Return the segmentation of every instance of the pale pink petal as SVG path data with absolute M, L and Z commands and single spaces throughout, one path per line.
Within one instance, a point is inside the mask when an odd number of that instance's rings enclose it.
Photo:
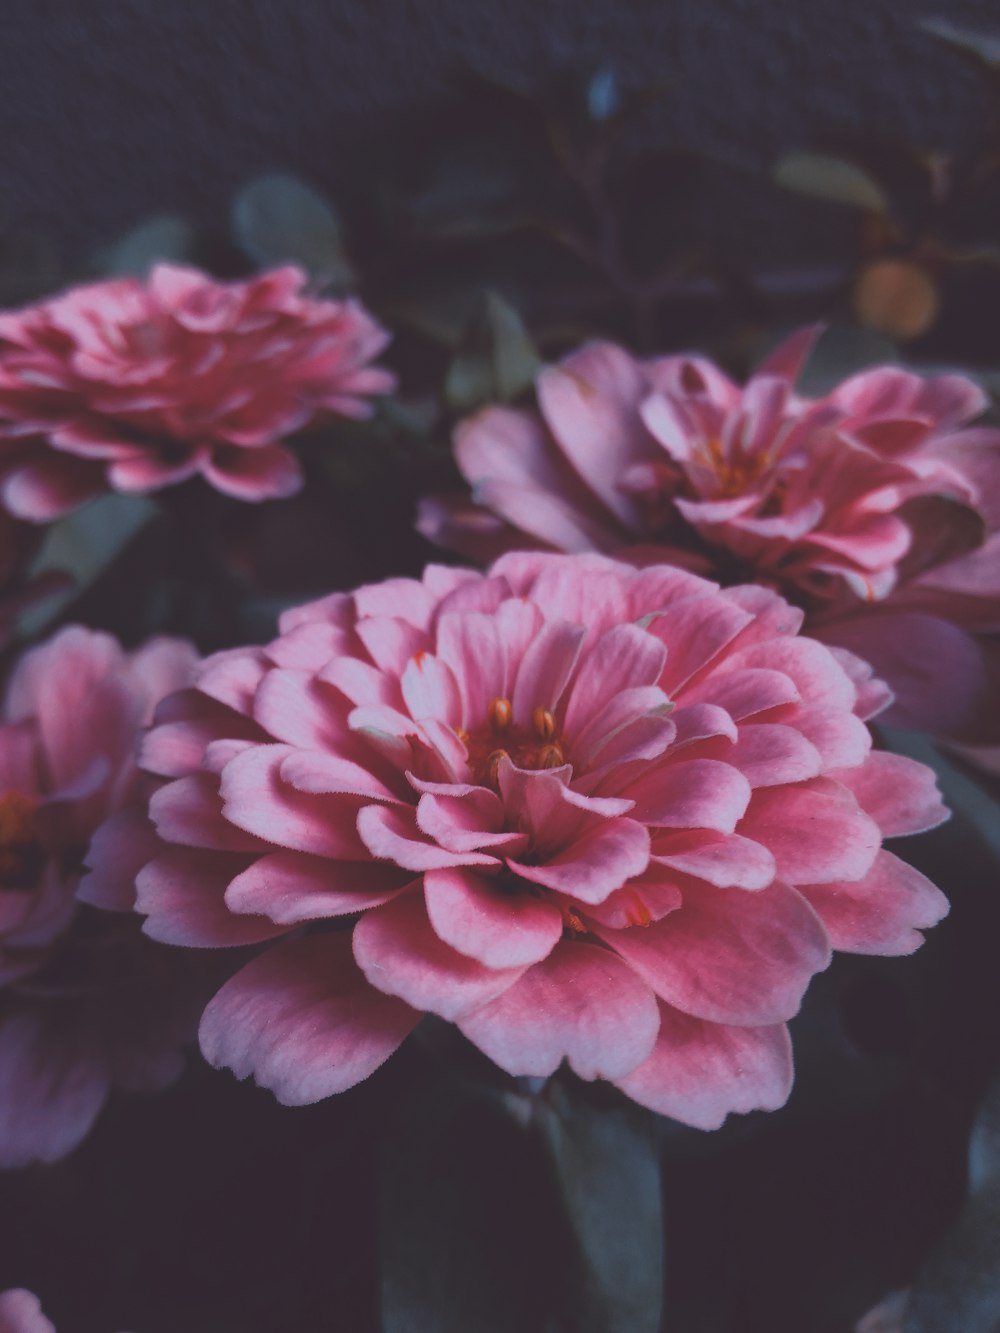
M 748 1027 L 725 1025 L 692 1017 L 660 1002 L 660 1031 L 651 1056 L 631 1073 L 617 1080 L 618 1086 L 633 1100 L 658 1113 L 704 1130 L 719 1129 L 728 1114 L 781 1108 L 791 1091 L 793 1071 L 791 1048 L 787 1029 L 782 1025 Z
M 290 849 L 338 858 L 361 859 L 365 855 L 355 825 L 361 798 L 338 795 L 316 795 L 297 791 L 280 778 L 281 765 L 293 750 L 285 745 L 260 745 L 247 750 L 231 759 L 222 772 L 220 786 L 224 816 L 227 821 L 267 842 Z
M 911 953 L 924 941 L 920 931 L 936 925 L 949 912 L 948 900 L 924 875 L 890 853 L 881 850 L 867 875 L 859 881 L 802 887 L 801 891 L 823 921 L 834 948 L 849 952 L 891 955 Z
M 757 788 L 739 830 L 742 834 L 761 843 L 775 855 L 778 877 L 796 884 L 826 883 L 844 879 L 861 879 L 870 869 L 881 843 L 881 832 L 874 820 L 864 813 L 846 787 L 824 779 L 815 779 L 787 789 Z
M 424 881 L 427 914 L 438 937 L 460 952 L 494 969 L 517 967 L 539 962 L 551 952 L 562 935 L 563 921 L 559 908 L 552 900 L 538 896 L 502 877 L 489 877 L 462 868 L 427 871 Z
M 353 862 L 340 862 L 299 852 L 282 851 L 263 856 L 235 876 L 225 889 L 225 903 L 232 913 L 263 916 L 281 925 L 354 914 L 390 901 L 412 882 L 409 876 L 390 865 Z
M 683 906 L 659 922 L 612 933 L 598 927 L 598 933 L 666 1002 L 688 1014 L 714 1022 L 753 1025 L 781 1023 L 795 1014 L 812 976 L 825 968 L 830 960 L 830 946 L 821 921 L 802 896 L 778 881 L 754 894 L 702 884 L 686 888 Z
M 278 1101 L 286 1105 L 309 1104 L 350 1088 L 370 1076 L 397 1049 L 421 1016 L 403 1003 L 369 986 L 352 959 L 350 933 L 343 932 L 287 941 L 270 949 L 237 973 L 212 1000 L 202 1019 L 199 1036 L 206 1059 L 215 1066 L 229 1068 L 240 1080 L 252 1075 L 257 1083 L 273 1091 Z
M 942 801 L 933 770 L 907 757 L 884 751 L 875 751 L 870 754 L 863 765 L 835 773 L 836 778 L 853 792 L 861 807 L 878 825 L 885 838 L 922 832 L 939 825 L 950 817 L 950 812 Z
M 420 1011 L 435 1013 L 452 1022 L 505 992 L 523 973 L 524 965 L 490 968 L 441 941 L 430 921 L 422 892 L 404 894 L 387 905 L 365 913 L 354 929 L 353 945 L 356 961 L 373 986 L 389 995 L 396 995 Z
M 136 877 L 136 910 L 147 917 L 143 930 L 152 938 L 164 943 L 198 947 L 229 947 L 259 942 L 286 933 L 286 928 L 263 916 L 235 915 L 226 907 L 225 895 L 228 884 L 248 867 L 248 857 L 239 854 L 170 846 L 143 867 Z
M 458 1026 L 468 1038 L 509 1074 L 543 1077 L 553 1074 L 564 1059 L 579 1077 L 618 1079 L 646 1060 L 656 1039 L 658 1024 L 656 1002 L 650 990 L 614 955 L 589 943 L 564 941 L 542 962 L 532 967 L 503 995 L 462 1018 Z

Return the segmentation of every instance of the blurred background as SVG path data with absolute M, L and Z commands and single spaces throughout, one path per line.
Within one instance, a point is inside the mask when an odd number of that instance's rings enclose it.
M 370 425 L 343 429 L 336 455 L 309 439 L 302 448 L 312 484 L 298 500 L 250 510 L 198 493 L 189 510 L 222 575 L 201 583 L 202 546 L 180 560 L 169 507 L 141 531 L 97 517 L 61 531 L 86 584 L 72 614 L 134 642 L 154 628 L 184 628 L 206 649 L 263 636 L 282 603 L 418 567 L 435 552 L 411 532 L 414 498 L 453 481 L 448 442 L 453 421 L 486 401 L 524 394 L 539 363 L 592 336 L 616 337 L 639 352 L 701 346 L 741 374 L 783 331 L 816 318 L 833 323 L 810 388 L 877 360 L 970 370 L 990 392 L 1000 386 L 1000 11 L 986 0 L 630 0 L 511 0 L 489 6 L 460 0 L 174 0 L 38 0 L 6 8 L 0 52 L 0 305 L 22 303 L 91 276 L 144 272 L 155 259 L 196 262 L 223 277 L 296 260 L 330 293 L 356 291 L 396 336 L 390 359 L 402 378 L 401 399 Z M 789 1108 L 709 1135 L 666 1130 L 667 1330 L 678 1333 L 844 1333 L 891 1288 L 905 1286 L 963 1209 L 969 1132 L 1000 1042 L 995 857 L 971 825 L 959 822 L 922 840 L 924 870 L 954 878 L 959 909 L 916 958 L 841 961 L 814 985 L 796 1031 L 800 1078 Z M 66 1163 L 0 1177 L 0 1288 L 15 1280 L 41 1292 L 62 1333 L 249 1333 L 492 1332 L 456 1307 L 447 1323 L 379 1323 L 378 1252 L 430 1226 L 424 1207 L 433 1179 L 393 1196 L 379 1161 L 383 1130 L 398 1100 L 439 1081 L 412 1050 L 358 1090 L 297 1112 L 198 1064 L 160 1100 L 116 1099 L 91 1139 Z M 506 1240 L 518 1236 L 516 1288 L 530 1306 L 547 1240 L 520 1140 L 471 1116 L 455 1134 L 455 1151 Z M 507 1310 L 496 1328 L 575 1333 L 571 1326 Z M 429 1286 L 453 1280 L 430 1267 Z

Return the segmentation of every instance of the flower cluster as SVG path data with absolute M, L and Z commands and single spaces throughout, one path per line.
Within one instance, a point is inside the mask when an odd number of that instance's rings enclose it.
M 191 1003 L 183 983 L 183 961 L 143 939 L 132 918 L 99 913 L 81 903 L 84 859 L 93 834 L 107 818 L 123 839 L 143 819 L 143 782 L 133 760 L 136 736 L 160 696 L 185 684 L 193 669 L 194 652 L 183 642 L 159 638 L 129 656 L 110 636 L 71 626 L 23 656 L 10 680 L 0 726 L 0 1166 L 58 1158 L 74 1147 L 87 1132 L 113 1086 L 137 1089 L 162 1087 L 179 1072 L 181 1044 L 191 1035 Z
M 320 299 L 304 293 L 305 274 L 289 266 L 243 282 L 219 283 L 197 270 L 160 264 L 145 283 L 129 278 L 77 287 L 43 303 L 0 316 L 0 501 L 13 515 L 45 522 L 107 490 L 148 492 L 199 474 L 224 493 L 250 502 L 292 494 L 302 483 L 298 462 L 280 441 L 326 415 L 364 416 L 369 396 L 391 390 L 394 376 L 369 364 L 388 342 L 388 336 L 357 302 Z
M 807 612 L 809 633 L 862 654 L 889 681 L 897 698 L 891 717 L 897 724 L 957 735 L 997 727 L 995 648 L 987 636 L 1000 630 L 1000 430 L 969 424 L 987 405 L 981 389 L 958 375 L 924 378 L 889 366 L 856 375 L 816 401 L 798 396 L 793 385 L 817 332 L 810 328 L 790 339 L 740 388 L 706 359 L 681 355 L 640 363 L 616 345 L 591 344 L 540 373 L 537 412 L 491 407 L 459 426 L 455 457 L 472 490 L 472 501 L 427 500 L 419 518 L 424 534 L 475 557 L 522 545 L 569 551 L 623 552 L 626 559 L 669 559 L 730 583 L 751 580 L 776 589 Z
M 509 1074 L 547 1076 L 564 1061 L 583 1079 L 608 1079 L 639 1103 L 698 1127 L 717 1127 L 728 1112 L 781 1106 L 793 1072 L 787 1029 L 811 977 L 829 963 L 832 949 L 883 954 L 908 953 L 947 909 L 943 895 L 881 842 L 930 827 L 945 817 L 929 769 L 873 748 L 866 722 L 891 696 L 863 661 L 798 634 L 803 614 L 759 585 L 728 589 L 666 564 L 637 568 L 602 556 L 504 555 L 486 574 L 430 566 L 421 580 L 395 579 L 286 612 L 276 641 L 207 658 L 191 687 L 163 702 L 142 748 L 142 766 L 162 780 L 149 805 L 156 841 L 111 830 L 94 844 L 89 892 L 94 901 L 120 902 L 134 880 L 147 934 L 166 943 L 205 947 L 276 941 L 234 975 L 210 1003 L 200 1026 L 205 1056 L 272 1089 L 283 1103 L 310 1103 L 367 1078 L 428 1012 L 449 1021 Z

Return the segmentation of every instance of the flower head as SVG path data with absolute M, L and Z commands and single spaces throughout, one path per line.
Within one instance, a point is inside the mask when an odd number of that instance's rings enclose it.
M 15 515 L 44 522 L 108 489 L 146 493 L 200 473 L 217 489 L 246 501 L 291 495 L 302 484 L 298 464 L 280 441 L 327 414 L 365 415 L 369 396 L 391 390 L 394 377 L 369 363 L 386 345 L 388 337 L 357 302 L 320 299 L 304 294 L 305 274 L 289 266 L 243 282 L 219 283 L 194 269 L 158 264 L 146 283 L 130 277 L 78 287 L 34 306 L 0 316 L 0 502 Z
M 965 424 L 985 408 L 984 394 L 969 381 L 953 374 L 927 379 L 888 366 L 855 376 L 818 401 L 800 397 L 792 386 L 817 331 L 805 330 L 782 347 L 740 388 L 705 358 L 676 355 L 641 365 L 616 346 L 591 345 L 541 373 L 537 414 L 490 407 L 459 427 L 454 452 L 477 505 L 425 501 L 419 525 L 427 535 L 477 556 L 519 541 L 569 551 L 653 548 L 635 558 L 676 560 L 733 583 L 751 579 L 775 588 L 807 612 L 809 632 L 862 653 L 888 679 L 897 696 L 895 722 L 944 731 L 981 721 L 989 690 L 984 641 L 973 636 L 1000 629 L 1000 513 L 993 498 L 1000 490 L 1000 431 Z
M 781 1105 L 792 1079 L 786 1022 L 832 949 L 905 954 L 947 906 L 932 884 L 881 846 L 882 838 L 927 828 L 944 817 L 930 771 L 902 757 L 873 753 L 865 719 L 889 697 L 859 660 L 797 635 L 802 614 L 758 586 L 726 590 L 672 566 L 632 567 L 603 557 L 526 554 L 505 555 L 486 573 L 430 567 L 421 581 L 396 579 L 289 611 L 273 644 L 209 657 L 192 688 L 161 705 L 141 762 L 164 781 L 149 805 L 161 850 L 137 875 L 137 904 L 154 939 L 197 947 L 277 940 L 221 989 L 202 1018 L 201 1044 L 211 1062 L 254 1076 L 287 1103 L 311 1102 L 361 1081 L 390 1055 L 425 1012 L 449 1021 L 509 1074 L 547 1076 L 565 1060 L 583 1079 L 607 1078 L 639 1102 L 698 1126 L 717 1126 L 729 1111 Z M 111 838 L 92 862 L 97 893 L 122 860 Z
M 128 656 L 110 636 L 72 626 L 23 656 L 10 681 L 0 727 L 0 1165 L 59 1158 L 83 1138 L 114 1085 L 134 1088 L 162 1086 L 179 1071 L 179 1048 L 186 1035 L 188 1002 L 174 992 L 178 975 L 175 958 L 142 939 L 128 916 L 111 916 L 82 906 L 78 892 L 88 845 L 101 822 L 109 819 L 125 855 L 146 821 L 138 802 L 144 780 L 132 761 L 137 736 L 158 697 L 186 683 L 195 659 L 187 644 L 161 638 Z

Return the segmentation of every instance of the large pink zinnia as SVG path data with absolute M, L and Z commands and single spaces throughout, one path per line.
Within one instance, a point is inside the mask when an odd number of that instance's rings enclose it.
M 219 283 L 195 269 L 158 264 L 146 283 L 129 277 L 78 287 L 34 306 L 0 315 L 0 502 L 19 517 L 45 522 L 108 489 L 147 492 L 201 473 L 215 488 L 240 499 L 254 501 L 289 495 L 302 485 L 296 458 L 279 442 L 326 414 L 365 415 L 368 395 L 388 392 L 395 382 L 388 372 L 369 364 L 389 338 L 357 302 L 321 299 L 304 294 L 305 274 L 288 266 L 243 282 Z
M 718 1126 L 728 1112 L 781 1106 L 789 1091 L 792 1066 L 786 1023 L 833 949 L 886 954 L 910 952 L 947 906 L 928 880 L 880 846 L 883 838 L 928 828 L 945 817 L 929 769 L 893 754 L 873 753 L 864 720 L 889 697 L 862 662 L 797 634 L 802 614 L 763 587 L 720 589 L 696 575 L 663 565 L 637 569 L 601 556 L 505 555 L 486 573 L 430 567 L 420 582 L 399 578 L 287 612 L 275 642 L 208 658 L 193 688 L 162 704 L 141 761 L 165 780 L 149 806 L 161 843 L 135 883 L 148 934 L 176 945 L 215 946 L 282 939 L 236 974 L 207 1007 L 200 1034 L 207 1058 L 273 1089 L 283 1103 L 309 1103 L 355 1084 L 380 1066 L 426 1012 L 450 1021 L 507 1073 L 546 1077 L 565 1060 L 583 1079 L 607 1078 L 640 1103 L 700 1127 Z M 94 892 L 121 898 L 143 853 L 108 836 L 92 859 Z
M 23 656 L 10 681 L 0 724 L 0 1166 L 61 1157 L 81 1141 L 113 1087 L 159 1088 L 178 1072 L 181 1046 L 193 1027 L 176 955 L 144 939 L 129 916 L 112 916 L 81 904 L 79 892 L 85 854 L 95 829 L 109 816 L 128 833 L 130 813 L 148 782 L 133 763 L 136 740 L 157 699 L 187 683 L 195 660 L 189 645 L 162 638 L 129 655 L 109 636 L 72 626 Z
M 927 379 L 887 366 L 855 376 L 818 401 L 798 397 L 792 386 L 816 331 L 808 329 L 788 342 L 741 389 L 702 357 L 675 356 L 641 364 L 614 345 L 592 344 L 539 375 L 537 413 L 490 407 L 462 425 L 456 435 L 455 456 L 478 504 L 425 501 L 419 523 L 426 535 L 476 556 L 523 543 L 567 551 L 616 551 L 654 543 L 657 552 L 636 557 L 680 559 L 727 582 L 762 581 L 807 610 L 809 632 L 862 654 L 890 682 L 896 695 L 893 722 L 939 732 L 982 731 L 994 690 L 989 634 L 1000 630 L 1000 430 L 966 426 L 987 404 L 980 389 L 954 374 Z

